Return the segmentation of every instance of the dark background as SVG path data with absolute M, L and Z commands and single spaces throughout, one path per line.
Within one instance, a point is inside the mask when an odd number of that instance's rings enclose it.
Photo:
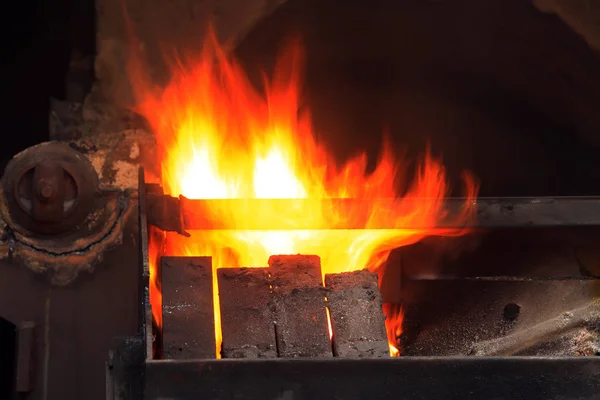
M 68 78 L 70 61 L 80 59 L 95 52 L 95 24 L 93 0 L 37 0 L 32 2 L 16 1 L 3 14 L 0 30 L 2 57 L 0 75 L 2 82 L 2 144 L 0 148 L 0 159 L 4 162 L 14 154 L 30 146 L 49 139 L 49 97 L 66 100 L 66 82 Z
M 269 69 L 284 37 L 300 32 L 307 50 L 306 99 L 323 140 L 341 160 L 365 148 L 374 160 L 379 150 L 382 128 L 388 126 L 395 146 L 416 158 L 430 141 L 434 155 L 441 155 L 456 189 L 460 189 L 459 176 L 467 168 L 480 179 L 482 196 L 599 195 L 600 166 L 596 160 L 600 144 L 600 57 L 558 17 L 541 13 L 525 0 L 390 1 L 290 0 L 247 35 L 236 52 L 255 81 L 259 66 Z M 50 96 L 63 100 L 68 98 L 69 62 L 95 54 L 94 4 L 92 0 L 49 0 L 36 4 L 21 2 L 4 16 L 2 61 L 4 138 L 0 159 L 5 160 L 24 148 L 48 139 L 48 109 Z
M 0 398 L 4 399 L 8 399 L 13 390 L 14 376 L 14 366 L 16 362 L 16 338 L 17 334 L 15 325 L 0 317 Z
M 302 34 L 307 52 L 306 76 L 308 100 L 317 126 L 332 149 L 340 156 L 347 156 L 359 149 L 368 149 L 374 156 L 380 144 L 379 135 L 384 124 L 389 125 L 394 144 L 414 157 L 423 152 L 429 139 L 434 155 L 441 155 L 456 188 L 462 170 L 470 168 L 481 180 L 481 196 L 522 196 L 599 194 L 600 163 L 596 162 L 600 141 L 600 57 L 557 16 L 542 13 L 527 0 L 385 0 L 359 1 L 319 0 L 289 0 L 282 7 L 250 33 L 237 49 L 239 55 L 251 71 L 272 58 L 280 46 L 280 39 L 290 32 Z

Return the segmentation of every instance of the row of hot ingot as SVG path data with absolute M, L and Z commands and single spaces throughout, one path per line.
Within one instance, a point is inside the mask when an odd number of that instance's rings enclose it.
M 222 268 L 217 271 L 222 339 L 221 354 L 222 358 L 329 357 L 333 356 L 345 358 L 364 357 L 373 358 L 390 357 L 381 297 L 377 284 L 377 276 L 365 270 L 326 275 L 323 283 L 319 256 L 280 255 L 270 257 L 268 268 Z M 214 332 L 213 271 L 210 257 L 162 257 L 163 326 L 163 345 L 165 358 L 187 359 L 214 358 L 216 345 Z

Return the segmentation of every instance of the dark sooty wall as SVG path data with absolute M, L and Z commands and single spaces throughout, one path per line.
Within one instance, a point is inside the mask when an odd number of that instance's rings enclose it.
M 481 181 L 481 196 L 571 195 L 599 194 L 600 167 L 595 159 L 600 143 L 600 57 L 556 16 L 542 14 L 526 0 L 459 0 L 455 1 L 379 0 L 372 1 L 290 0 L 252 31 L 236 50 L 249 70 L 255 72 L 260 65 L 270 65 L 284 37 L 301 33 L 307 53 L 306 96 L 317 127 L 330 147 L 343 159 L 362 147 L 377 155 L 383 124 L 390 126 L 394 144 L 414 156 L 423 151 L 428 139 L 435 154 L 442 156 L 460 196 L 460 170 L 471 169 Z
M 69 68 L 69 59 L 74 49 L 83 54 L 91 54 L 94 50 L 95 35 L 94 30 L 94 0 L 36 0 L 32 2 L 17 1 L 11 2 L 9 11 L 2 14 L 0 28 L 2 51 L 0 75 L 2 103 L 2 133 L 0 149 L 0 170 L 4 168 L 4 163 L 16 153 L 28 147 L 49 139 L 49 100 L 51 96 L 60 99 L 64 99 L 66 78 Z

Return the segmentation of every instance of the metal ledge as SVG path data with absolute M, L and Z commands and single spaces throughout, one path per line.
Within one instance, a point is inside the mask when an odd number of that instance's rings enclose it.
M 227 229 L 246 230 L 291 230 L 354 229 L 426 229 L 431 230 L 432 226 L 418 226 L 419 220 L 398 218 L 418 207 L 415 202 L 431 202 L 431 199 L 403 199 L 389 198 L 367 199 L 188 199 L 182 196 L 178 198 L 168 196 L 156 191 L 149 191 L 147 196 L 149 205 L 148 214 L 149 223 L 163 230 L 183 233 L 187 230 Z M 445 217 L 436 222 L 436 229 L 459 228 L 506 228 L 521 227 L 586 226 L 600 225 L 600 197 L 542 197 L 538 198 L 480 198 L 472 201 L 462 198 L 449 198 L 444 200 Z M 230 226 L 231 218 L 226 218 L 234 210 L 236 226 Z M 377 223 L 370 218 L 373 212 L 378 213 Z M 316 212 L 321 218 L 306 218 Z M 464 218 L 471 212 L 472 218 Z
M 474 399 L 525 399 L 529 400 L 570 399 L 598 399 L 600 391 L 600 358 L 464 357 L 411 357 L 386 360 L 284 360 L 272 360 L 150 361 L 145 364 L 145 399 L 175 399 L 298 400 L 338 399 L 349 400 L 402 399 L 455 400 Z

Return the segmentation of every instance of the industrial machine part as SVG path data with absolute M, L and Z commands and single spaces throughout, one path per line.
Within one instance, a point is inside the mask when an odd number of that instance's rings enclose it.
M 8 164 L 5 170 L 2 181 L 3 196 L 11 223 L 11 228 L 25 234 L 42 235 L 61 235 L 76 229 L 93 211 L 98 199 L 98 176 L 90 162 L 83 154 L 62 143 L 48 142 L 29 148 L 15 156 Z
M 211 359 L 206 355 L 196 358 L 172 356 L 167 360 L 152 350 L 162 339 L 162 330 L 153 320 L 150 298 L 150 277 L 146 237 L 142 237 L 143 276 L 146 283 L 144 335 L 117 342 L 107 366 L 109 399 L 193 399 L 197 398 L 218 399 L 380 399 L 395 398 L 418 399 L 508 398 L 547 399 L 595 399 L 600 388 L 600 359 L 589 353 L 582 357 L 569 356 L 571 349 L 563 340 L 566 331 L 596 329 L 597 252 L 590 246 L 599 236 L 598 221 L 600 200 L 593 198 L 563 199 L 479 199 L 477 205 L 483 228 L 473 225 L 477 233 L 461 245 L 469 249 L 457 257 L 453 252 L 457 246 L 442 239 L 442 245 L 423 242 L 420 246 L 403 248 L 392 257 L 400 268 L 390 268 L 389 273 L 396 274 L 405 290 L 399 293 L 381 286 L 384 302 L 405 302 L 406 330 L 398 340 L 410 356 L 387 359 L 295 358 Z M 146 231 L 148 221 L 175 231 L 201 228 L 198 218 L 188 219 L 186 205 L 196 200 L 163 198 L 155 186 L 150 194 L 140 194 L 140 232 Z M 173 314 L 183 302 L 213 293 L 194 284 L 178 286 L 177 298 L 169 299 L 167 312 Z M 177 341 L 195 334 L 193 326 L 177 333 Z M 428 270 L 426 265 L 444 259 L 444 270 Z M 448 341 L 446 348 L 429 340 L 437 335 Z M 419 303 L 428 309 L 432 316 L 426 320 L 419 311 Z M 146 201 L 153 204 L 154 215 L 146 215 Z M 224 270 L 221 274 L 242 274 L 239 270 Z M 167 263 L 177 263 L 177 257 L 169 257 Z M 435 304 L 444 311 L 433 314 Z M 495 329 L 479 337 L 489 326 Z M 426 351 L 432 352 L 426 357 L 417 355 Z M 426 295 L 431 295 L 429 302 L 422 302 Z M 487 306 L 492 307 L 488 313 L 481 311 Z M 593 334 L 587 344 L 595 343 Z
M 52 400 L 101 400 L 105 398 L 104 363 L 110 351 L 112 338 L 140 334 L 140 322 L 137 305 L 140 301 L 140 265 L 137 188 L 99 188 L 97 171 L 90 160 L 98 156 L 92 151 L 85 153 L 66 144 L 51 142 L 32 147 L 17 155 L 8 165 L 0 186 L 0 221 L 2 228 L 0 245 L 0 399 Z

